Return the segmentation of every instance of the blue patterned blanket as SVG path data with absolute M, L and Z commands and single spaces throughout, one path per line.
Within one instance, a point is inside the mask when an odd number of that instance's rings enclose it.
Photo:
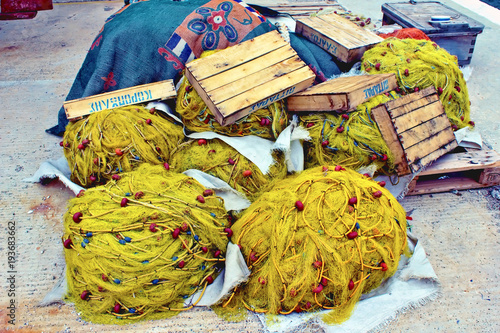
M 168 79 L 179 80 L 186 63 L 200 56 L 204 50 L 223 49 L 276 29 L 265 17 L 241 0 L 192 0 L 184 1 L 162 0 L 148 0 L 126 5 L 106 20 L 104 25 L 95 38 L 67 96 L 66 101 L 139 85 Z M 291 45 L 316 74 L 319 83 L 340 72 L 330 55 L 316 45 L 291 33 Z M 46 132 L 61 136 L 68 122 L 62 106 L 58 115 L 58 124 Z

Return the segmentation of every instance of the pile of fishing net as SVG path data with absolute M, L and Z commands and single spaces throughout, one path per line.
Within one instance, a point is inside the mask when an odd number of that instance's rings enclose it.
M 362 60 L 362 70 L 370 74 L 395 73 L 397 78 L 400 91 L 404 94 L 420 90 L 431 86 L 435 87 L 454 130 L 475 124 L 470 120 L 470 102 L 466 83 L 462 73 L 459 68 L 456 56 L 450 55 L 445 49 L 440 48 L 435 42 L 424 40 L 388 38 L 364 53 Z
M 243 215 L 233 226 L 232 242 L 240 246 L 251 274 L 247 282 L 235 288 L 233 293 L 215 309 L 222 317 L 235 319 L 246 313 L 245 309 L 265 314 L 288 314 L 292 312 L 308 312 L 326 309 L 332 310 L 323 318 L 326 323 L 338 323 L 347 319 L 360 296 L 376 288 L 386 279 L 394 274 L 397 269 L 401 254 L 407 253 L 406 216 L 404 209 L 383 185 L 342 166 L 319 167 L 309 169 L 297 175 L 278 182 L 271 191 L 265 193 L 245 211 Z
M 419 29 L 415 28 L 402 28 L 404 29 L 399 29 L 391 33 L 381 34 L 379 34 L 379 36 L 385 39 L 392 37 L 394 37 L 400 39 L 406 39 L 408 38 L 418 40 L 430 40 L 430 39 L 424 32 Z
M 372 98 L 366 102 L 359 105 L 354 111 L 342 114 L 330 113 L 313 113 L 300 117 L 301 123 L 309 132 L 311 140 L 305 143 L 306 154 L 305 167 L 308 168 L 320 165 L 333 165 L 340 164 L 355 170 L 372 164 L 377 171 L 385 166 L 390 171 L 394 169 L 394 158 L 389 148 L 384 140 L 376 123 L 371 117 L 371 109 L 379 105 L 400 97 L 396 92 L 385 93 Z
M 229 136 L 241 136 L 254 135 L 269 139 L 276 139 L 286 126 L 288 126 L 288 117 L 283 101 L 274 102 L 265 108 L 259 109 L 229 125 L 225 126 L 220 125 L 215 119 L 212 113 L 187 79 L 183 76 L 182 83 L 178 91 L 176 105 L 176 111 L 181 117 L 183 123 L 187 129 L 193 132 L 200 132 L 209 131 Z M 207 51 L 202 54 L 202 57 L 212 54 L 215 51 Z
M 155 164 L 162 164 L 170 159 L 170 154 L 184 138 L 182 126 L 175 124 L 153 109 L 149 110 L 142 106 L 134 105 L 93 113 L 83 119 L 68 124 L 61 145 L 64 149 L 64 154 L 68 162 L 71 172 L 71 180 L 85 187 L 102 184 L 123 172 L 127 172 L 144 163 Z
M 204 291 L 207 285 L 213 282 L 223 264 L 230 231 L 228 217 L 222 199 L 214 195 L 213 191 L 205 188 L 192 178 L 168 170 L 162 166 L 145 164 L 131 172 L 122 174 L 120 179 L 111 181 L 104 185 L 86 190 L 70 201 L 68 210 L 64 217 L 64 234 L 63 238 L 67 268 L 68 293 L 67 298 L 74 303 L 84 319 L 97 323 L 128 323 L 141 319 L 157 319 L 172 316 L 193 306 L 184 307 L 184 300 L 198 291 Z
M 183 172 L 189 169 L 196 169 L 218 178 L 224 181 L 237 191 L 244 194 L 248 199 L 252 201 L 259 197 L 261 193 L 265 191 L 274 180 L 284 178 L 287 174 L 287 168 L 284 158 L 284 154 L 278 151 L 274 152 L 275 163 L 273 163 L 266 174 L 262 173 L 258 166 L 222 140 L 218 139 L 200 139 L 188 141 L 180 145 L 172 155 L 170 167 L 177 172 Z

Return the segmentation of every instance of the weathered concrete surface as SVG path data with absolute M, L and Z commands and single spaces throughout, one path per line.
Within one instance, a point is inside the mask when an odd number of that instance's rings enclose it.
M 107 17 L 122 6 L 123 2 L 100 1 L 88 3 L 56 4 L 53 11 L 40 12 L 34 20 L 0 22 L 0 93 L 2 130 L 0 134 L 0 152 L 3 162 L 0 172 L 0 310 L 0 328 L 11 328 L 21 332 L 86 332 L 91 331 L 206 332 L 261 331 L 263 326 L 253 316 L 241 323 L 228 323 L 221 320 L 211 311 L 203 308 L 181 314 L 171 319 L 118 327 L 88 324 L 81 321 L 72 305 L 41 307 L 35 306 L 53 286 L 63 271 L 64 260 L 60 240 L 62 233 L 62 218 L 66 202 L 72 195 L 59 182 L 45 186 L 22 183 L 22 179 L 32 175 L 43 161 L 60 157 L 59 139 L 45 133 L 45 129 L 55 124 L 57 111 L 65 97 L 93 39 Z M 500 203 L 489 195 L 491 188 L 478 191 L 463 191 L 460 196 L 449 193 L 411 197 L 404 200 L 403 204 L 413 217 L 413 230 L 420 239 L 443 286 L 443 297 L 401 315 L 383 330 L 389 332 L 425 332 L 434 331 L 457 332 L 500 332 L 500 313 L 499 266 Z M 469 86 L 472 101 L 473 117 L 486 141 L 500 151 L 498 136 L 500 98 L 497 92 L 500 88 L 494 69 L 499 68 L 495 50 L 498 46 L 498 27 L 490 23 L 478 40 L 473 60 L 474 71 Z M 7 224 L 15 220 L 18 252 L 16 267 L 16 300 L 18 304 L 15 327 L 7 324 L 6 307 L 9 301 L 7 278 Z M 365 6 L 377 6 L 375 1 L 363 1 L 363 7 L 354 8 L 359 1 L 342 1 L 346 7 L 363 14 Z

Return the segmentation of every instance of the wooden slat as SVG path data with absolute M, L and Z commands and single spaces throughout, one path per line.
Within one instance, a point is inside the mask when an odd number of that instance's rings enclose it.
M 299 35 L 300 34 L 314 43 L 321 47 L 326 51 L 334 56 L 338 59 L 346 63 L 349 58 L 349 54 L 347 49 L 338 43 L 330 40 L 325 36 L 312 28 L 304 24 L 297 24 L 296 31 Z
M 200 97 L 204 101 L 207 106 L 212 112 L 217 121 L 222 120 L 222 118 L 220 118 L 220 114 L 218 112 L 214 102 L 209 98 L 207 93 L 206 92 L 200 84 L 194 77 L 187 67 L 185 73 L 185 75 L 188 80 Z
M 461 190 L 482 188 L 492 186 L 500 185 L 500 155 L 492 150 L 484 149 L 458 153 L 449 153 L 442 156 L 420 173 L 418 178 L 410 184 L 410 190 L 407 195 L 429 194 L 454 190 Z M 448 175 L 448 177 L 441 179 L 427 179 L 431 176 L 439 176 L 442 175 Z
M 443 130 L 447 130 L 451 132 L 451 125 L 448 118 L 446 114 L 442 114 L 434 118 L 433 118 L 417 127 L 412 128 L 404 132 L 399 133 L 401 143 L 404 149 L 407 149 L 419 143 L 431 135 L 435 135 Z
M 224 125 L 233 123 L 237 120 L 250 113 L 262 108 L 266 107 L 275 101 L 285 98 L 291 94 L 295 91 L 300 91 L 308 87 L 313 84 L 314 80 L 314 75 L 288 89 L 284 90 L 257 103 L 251 106 L 241 110 L 233 113 L 223 119 L 220 123 Z
M 354 109 L 360 104 L 369 99 L 377 95 L 394 89 L 397 85 L 397 81 L 394 74 L 371 75 L 363 75 L 337 78 L 317 85 L 307 89 L 302 92 L 294 94 L 287 99 L 287 104 L 289 111 L 337 111 Z M 321 95 L 325 97 L 317 97 Z
M 381 105 L 371 109 L 371 115 L 373 119 L 374 119 L 378 126 L 382 136 L 394 156 L 394 163 L 396 167 L 397 173 L 400 175 L 409 174 L 410 172 L 406 159 L 404 156 L 404 152 L 397 135 L 392 124 L 390 117 L 386 110 L 385 105 Z
M 386 73 L 388 74 L 361 75 L 341 77 L 321 83 L 295 95 L 294 96 L 321 94 L 340 93 L 346 93 L 350 92 L 355 89 L 360 88 L 364 89 L 379 82 L 383 81 L 386 79 L 395 78 L 395 73 Z
M 317 17 L 300 19 L 297 23 L 301 23 L 309 27 L 318 33 L 324 36 L 329 40 L 333 40 L 337 43 L 349 49 L 360 47 L 360 40 L 352 36 L 348 33 L 347 28 L 344 33 L 343 30 L 337 28 L 319 19 L 320 16 Z
M 299 82 L 308 82 L 305 84 L 300 84 L 287 95 L 288 96 L 297 91 L 305 89 L 313 83 L 315 76 L 313 72 L 306 66 L 295 71 L 279 77 L 272 81 L 267 82 L 261 85 L 248 90 L 245 95 L 239 95 L 216 105 L 220 113 L 225 117 L 226 117 L 237 111 L 259 102 L 265 99 L 269 99 L 269 91 L 278 91 L 282 92 L 294 86 L 294 83 Z M 249 111 L 254 111 L 260 108 L 256 106 L 258 108 L 248 108 Z
M 273 31 L 246 42 L 233 46 L 207 57 L 201 58 L 191 63 L 186 68 L 186 76 L 200 96 L 207 105 L 218 122 L 222 125 L 227 125 L 257 110 L 310 86 L 316 77 L 313 71 L 305 64 L 291 47 L 277 32 Z M 267 52 L 262 52 L 262 45 L 267 45 Z
M 449 152 L 458 146 L 456 140 L 453 140 L 448 143 L 437 149 L 436 149 L 427 155 L 417 160 L 410 164 L 410 169 L 411 167 L 412 172 L 416 172 L 420 170 L 430 164 L 438 158 L 443 155 Z
M 296 27 L 296 33 L 301 34 L 308 39 L 321 47 L 341 61 L 348 63 L 360 59 L 365 51 L 374 45 L 382 41 L 382 38 L 350 21 L 336 14 L 329 14 L 297 19 Z
M 396 108 L 390 109 L 388 106 L 388 112 L 391 114 L 392 118 L 395 118 L 406 115 L 407 113 L 412 112 L 422 107 L 426 107 L 430 104 L 436 102 L 440 102 L 437 94 L 432 94 L 434 95 L 425 96 L 419 99 L 415 99 L 410 101 L 405 104 L 403 104 Z
M 432 86 L 429 87 L 421 90 L 410 94 L 389 102 L 387 104 L 387 110 L 392 113 L 393 109 L 399 108 L 400 107 L 411 102 L 419 100 L 424 97 L 436 94 L 436 89 Z M 401 114 L 393 114 L 393 117 L 399 116 Z
M 324 26 L 328 25 L 332 26 L 339 31 L 345 31 L 345 36 L 350 39 L 354 41 L 358 46 L 370 44 L 375 44 L 384 40 L 374 33 L 370 31 L 359 26 L 353 22 L 336 14 L 329 14 L 327 15 L 319 15 L 316 17 L 325 22 Z
M 500 185 L 500 167 L 495 167 L 497 168 L 492 168 L 486 169 L 482 172 L 479 178 L 479 183 L 490 186 L 493 186 Z
M 390 76 L 379 77 L 373 78 L 369 84 L 364 87 L 361 86 L 357 89 L 352 89 L 348 94 L 348 101 L 350 110 L 354 109 L 360 104 L 374 97 L 383 93 L 388 92 L 395 89 L 398 85 L 395 75 L 388 75 Z
M 250 61 L 241 65 L 220 73 L 216 74 L 201 81 L 200 84 L 206 91 L 211 91 L 225 85 L 258 72 L 264 69 L 264 66 L 272 66 L 284 60 L 297 56 L 297 54 L 288 44 L 258 58 L 257 66 L 255 61 Z
M 492 185 L 482 184 L 472 178 L 462 177 L 454 177 L 449 179 L 435 180 L 424 180 L 418 179 L 413 190 L 407 193 L 408 196 L 414 195 L 433 194 L 431 193 L 447 192 L 453 190 L 462 190 L 475 189 L 487 187 Z
M 419 125 L 430 120 L 431 119 L 436 117 L 443 113 L 443 107 L 439 100 L 435 102 L 413 110 L 409 110 L 406 105 L 399 107 L 409 111 L 411 111 L 402 116 L 396 118 L 395 119 L 393 115 L 393 122 L 397 132 L 401 133 L 409 129 Z
M 305 66 L 304 62 L 297 56 L 278 63 L 235 81 L 211 91 L 206 90 L 209 97 L 219 105 L 229 99 L 237 99 L 240 95 L 245 100 L 247 100 L 249 91 L 255 87 L 260 86 L 275 80 L 280 77 L 287 75 Z M 254 61 L 254 66 L 257 68 L 263 64 L 259 61 Z M 203 85 L 203 81 L 201 81 L 201 85 Z M 269 91 L 277 91 L 275 89 Z
M 447 152 L 456 147 L 456 140 L 454 135 L 451 130 L 449 131 L 442 131 L 437 134 L 426 139 L 422 141 L 417 145 L 415 145 L 407 149 L 404 149 L 408 163 L 408 164 L 412 164 L 418 161 L 418 160 L 422 160 L 420 164 L 424 166 L 429 163 L 437 159 L 438 157 L 443 155 Z M 441 153 L 437 157 L 435 153 L 433 159 L 428 158 L 424 160 L 424 157 L 428 156 L 429 152 L 433 152 L 438 151 Z M 446 150 L 441 148 L 451 143 L 454 142 L 454 147 L 450 149 Z
M 281 3 L 274 5 L 267 5 L 267 7 L 272 9 L 283 13 L 287 13 L 293 16 L 308 16 L 312 14 L 317 12 L 322 9 L 336 10 L 340 12 L 344 12 L 347 10 L 339 4 L 333 1 L 298 2 L 287 3 Z M 254 0 L 252 3 L 256 3 Z
M 396 108 L 390 109 L 388 107 L 388 111 L 393 119 L 397 119 L 397 117 L 406 116 L 408 113 L 413 112 L 423 107 L 428 107 L 432 103 L 437 103 L 441 104 L 438 97 L 435 93 L 434 95 L 426 96 L 416 100 L 411 101 Z
M 492 150 L 477 150 L 468 152 L 447 154 L 441 157 L 435 162 L 419 174 L 421 176 L 459 172 L 470 170 L 480 170 L 488 168 L 496 168 L 500 167 L 500 154 Z
M 288 98 L 286 102 L 287 104 L 287 108 L 289 112 L 307 112 L 318 111 L 323 112 L 337 110 L 347 110 L 348 108 L 347 95 L 332 95 L 322 94 L 320 95 L 315 95 L 297 96 L 293 95 Z
M 166 80 L 164 81 L 156 82 L 122 89 L 106 93 L 101 94 L 68 101 L 63 104 L 66 114 L 68 120 L 77 119 L 81 117 L 92 113 L 114 108 L 157 100 L 164 100 L 176 97 L 176 91 L 172 80 Z
M 197 79 L 199 81 L 218 73 L 235 67 L 257 58 L 281 47 L 288 45 L 277 31 L 272 31 L 254 38 L 234 46 L 227 48 L 209 56 L 195 60 L 185 65 Z

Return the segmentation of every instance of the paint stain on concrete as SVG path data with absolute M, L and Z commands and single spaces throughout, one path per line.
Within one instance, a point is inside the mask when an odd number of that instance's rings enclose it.
M 16 50 L 20 48 L 19 46 L 6 46 L 8 47 L 4 47 L 0 48 L 0 52 L 7 52 Z

